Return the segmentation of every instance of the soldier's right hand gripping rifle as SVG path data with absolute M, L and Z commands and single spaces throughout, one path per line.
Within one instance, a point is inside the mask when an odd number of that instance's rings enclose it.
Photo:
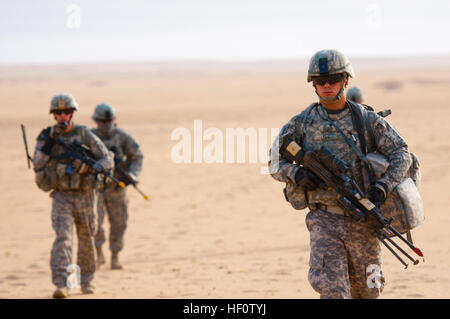
M 399 238 L 419 256 L 423 258 L 422 251 L 401 235 L 391 224 L 392 220 L 387 220 L 382 214 L 379 208 L 371 202 L 358 186 L 355 180 L 351 178 L 347 175 L 349 168 L 348 164 L 335 156 L 329 149 L 324 146 L 318 151 L 310 151 L 303 149 L 289 136 L 285 136 L 281 142 L 280 150 L 280 154 L 285 154 L 289 158 L 294 158 L 296 163 L 306 169 L 312 172 L 324 182 L 323 188 L 332 187 L 340 196 L 338 204 L 356 220 L 364 220 L 370 224 L 374 230 L 377 237 L 402 264 L 407 268 L 408 264 L 400 257 L 388 243 L 392 244 L 395 248 L 403 254 L 416 265 L 419 261 L 414 259 L 395 242 L 390 237 L 394 236 Z
M 52 134 L 52 131 L 53 127 L 45 130 L 40 134 L 38 138 L 47 142 L 46 144 L 52 145 L 56 144 L 60 146 L 64 149 L 64 153 L 56 158 L 57 161 L 63 159 L 69 159 L 72 163 L 66 169 L 67 173 L 72 174 L 73 167 L 75 162 L 78 162 L 79 170 L 83 170 L 83 167 L 86 167 L 86 169 L 97 174 L 102 174 L 110 178 L 115 182 L 122 188 L 125 188 L 125 183 L 117 179 L 111 174 L 111 170 L 106 170 L 101 167 L 97 162 L 89 148 L 83 145 L 76 141 L 69 144 L 63 141 L 56 136 L 59 134 Z M 55 127 L 60 130 L 64 130 L 65 128 L 64 123 L 60 123 Z
M 125 170 L 121 165 L 124 161 L 118 156 L 118 152 L 117 148 L 114 146 L 110 148 L 110 150 L 114 155 L 114 168 L 119 177 L 125 184 L 126 185 L 130 185 L 130 184 L 143 196 L 144 200 L 149 200 L 149 197 L 141 191 L 137 185 L 138 183 L 137 178 L 133 175 Z

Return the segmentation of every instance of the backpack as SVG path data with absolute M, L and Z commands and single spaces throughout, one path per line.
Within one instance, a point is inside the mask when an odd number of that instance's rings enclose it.
M 406 233 L 411 243 L 412 240 L 410 231 L 424 222 L 424 212 L 423 203 L 418 188 L 421 182 L 421 177 L 420 164 L 416 155 L 410 152 L 411 164 L 402 181 L 394 187 L 394 189 L 388 194 L 385 202 L 381 207 L 381 211 L 384 217 L 388 219 L 392 219 L 391 225 L 395 228 L 402 234 Z M 374 133 L 368 119 L 368 111 L 374 111 L 372 107 L 362 104 L 363 109 L 358 108 L 353 102 L 349 101 L 352 113 L 355 118 L 354 123 L 360 137 L 362 152 L 365 156 L 370 168 L 368 172 L 371 180 L 375 180 L 379 178 L 384 174 L 390 164 L 384 156 L 376 152 L 367 153 L 367 149 L 366 142 L 374 140 Z M 380 116 L 385 117 L 391 114 L 391 110 L 385 110 L 377 113 Z M 367 136 L 364 135 L 367 131 Z

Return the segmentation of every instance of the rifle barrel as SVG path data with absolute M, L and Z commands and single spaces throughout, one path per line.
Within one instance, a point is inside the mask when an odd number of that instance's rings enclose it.
M 386 236 L 384 236 L 390 243 L 402 253 L 410 260 L 414 263 L 414 265 L 418 264 L 419 261 L 414 259 L 405 251 L 394 241 L 390 238 Z
M 145 194 L 138 188 L 136 184 L 132 184 L 135 189 L 142 195 L 145 200 L 149 200 L 149 197 Z
M 391 247 L 387 244 L 382 236 L 377 231 L 377 236 L 378 238 L 385 246 L 405 267 L 404 269 L 405 269 L 409 266 L 408 265 Z

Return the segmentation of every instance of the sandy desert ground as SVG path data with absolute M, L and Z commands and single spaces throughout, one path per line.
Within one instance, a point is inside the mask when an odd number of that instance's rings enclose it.
M 37 133 L 54 121 L 48 112 L 50 98 L 57 92 L 72 92 L 81 107 L 74 121 L 91 127 L 95 124 L 90 118 L 96 104 L 107 101 L 115 107 L 119 126 L 135 137 L 141 147 L 145 157 L 140 187 L 151 196 L 151 201 L 146 203 L 134 189 L 129 189 L 130 215 L 122 259 L 124 271 L 111 271 L 108 266 L 99 269 L 95 277 L 96 294 L 84 297 L 77 288 L 70 292 L 70 298 L 318 298 L 307 280 L 309 249 L 309 236 L 304 223 L 306 211 L 295 211 L 283 198 L 282 185 L 259 171 L 266 166 L 265 161 L 238 163 L 173 163 L 170 152 L 177 142 L 170 138 L 175 128 L 186 128 L 193 134 L 194 120 L 202 120 L 203 129 L 217 128 L 224 132 L 228 128 L 278 128 L 316 99 L 312 87 L 306 83 L 306 61 L 289 61 L 285 63 L 228 64 L 224 63 L 148 64 L 40 66 L 0 66 L 0 180 L 2 184 L 0 197 L 0 298 L 50 298 L 53 291 L 49 266 L 50 250 L 54 237 L 50 217 L 51 202 L 49 196 L 35 186 L 33 171 L 27 168 L 20 127 L 21 122 L 26 125 L 30 150 L 34 149 Z M 391 108 L 393 113 L 388 119 L 406 139 L 411 149 L 421 159 L 423 177 L 421 189 L 426 212 L 426 222 L 413 232 L 414 240 L 425 254 L 426 262 L 404 270 L 400 263 L 383 247 L 383 268 L 387 282 L 382 298 L 450 298 L 450 216 L 449 212 L 450 164 L 449 103 L 450 67 L 449 58 L 432 60 L 355 60 L 356 77 L 350 84 L 360 86 L 366 94 L 366 102 L 378 109 Z

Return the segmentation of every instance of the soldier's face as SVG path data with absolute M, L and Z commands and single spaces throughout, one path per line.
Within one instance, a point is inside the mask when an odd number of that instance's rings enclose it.
M 315 86 L 317 93 L 320 97 L 332 97 L 336 96 L 339 92 L 341 88 L 342 85 L 345 85 L 345 88 L 348 84 L 348 78 L 346 78 L 345 82 L 341 81 L 338 82 L 333 84 L 326 82 L 323 85 L 317 84 Z
M 58 123 L 69 122 L 72 116 L 73 112 L 55 112 L 54 114 L 55 118 Z
M 105 133 L 109 133 L 113 127 L 114 121 L 112 120 L 96 120 L 99 131 Z

